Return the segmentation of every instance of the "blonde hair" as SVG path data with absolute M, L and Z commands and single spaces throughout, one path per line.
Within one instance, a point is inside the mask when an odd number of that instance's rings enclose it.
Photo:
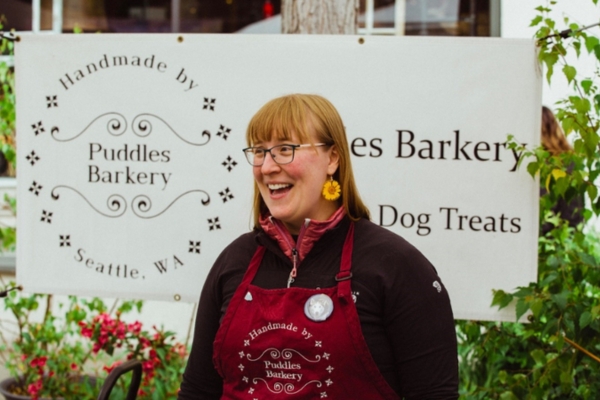
M 572 151 L 572 148 L 568 142 L 554 115 L 550 109 L 544 106 L 542 108 L 542 146 L 553 155 L 557 155 L 566 152 Z
M 371 219 L 369 211 L 361 199 L 357 189 L 353 175 L 348 144 L 343 123 L 339 114 L 331 102 L 319 95 L 301 94 L 293 94 L 274 99 L 266 103 L 252 118 L 248 126 L 246 137 L 248 146 L 272 140 L 291 140 L 294 134 L 303 143 L 324 143 L 335 147 L 339 155 L 339 166 L 333 177 L 341 186 L 341 202 L 347 215 L 355 221 L 361 218 Z M 259 227 L 259 217 L 268 211 L 255 181 L 254 187 L 253 216 L 255 227 Z M 316 138 L 311 138 L 311 130 L 314 130 Z

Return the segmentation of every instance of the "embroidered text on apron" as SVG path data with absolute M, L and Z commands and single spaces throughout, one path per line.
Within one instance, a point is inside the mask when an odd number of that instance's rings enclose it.
M 284 289 L 262 289 L 251 284 L 265 252 L 265 248 L 260 246 L 254 255 L 242 282 L 234 294 L 215 339 L 213 358 L 216 369 L 223 378 L 223 399 L 246 399 L 255 400 L 278 399 L 400 399 L 381 374 L 372 358 L 362 333 L 358 316 L 351 294 L 351 265 L 354 225 L 351 224 L 343 247 L 340 271 L 336 276 L 337 286 L 321 289 L 288 288 Z M 334 311 L 325 319 L 331 305 Z

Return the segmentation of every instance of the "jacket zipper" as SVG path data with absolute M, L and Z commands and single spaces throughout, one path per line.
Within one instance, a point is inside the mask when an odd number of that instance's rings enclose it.
M 274 221 L 273 217 L 269 217 L 269 219 L 273 224 L 279 232 L 280 236 L 284 238 L 289 247 L 291 247 L 292 256 L 292 260 L 293 266 L 290 272 L 289 277 L 287 283 L 287 288 L 290 288 L 292 283 L 294 282 L 297 275 L 298 257 L 298 252 L 297 248 L 301 243 L 306 229 L 310 223 L 310 219 L 306 218 L 304 223 L 301 227 L 296 244 L 294 245 L 289 241 L 287 235 L 279 225 Z

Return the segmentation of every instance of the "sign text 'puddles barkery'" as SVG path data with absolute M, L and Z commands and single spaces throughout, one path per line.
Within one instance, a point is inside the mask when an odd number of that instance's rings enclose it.
M 329 99 L 338 108 L 346 127 L 357 185 L 372 213 L 372 220 L 408 239 L 430 259 L 449 289 L 456 318 L 513 319 L 512 315 L 489 308 L 492 289 L 509 289 L 526 284 L 536 276 L 537 184 L 517 164 L 523 154 L 506 146 L 507 135 L 513 135 L 519 143 L 536 144 L 539 140 L 540 78 L 535 66 L 535 47 L 532 41 L 468 40 L 441 40 L 437 38 L 369 38 L 360 42 L 353 36 L 321 37 L 214 35 L 64 35 L 57 37 L 26 36 L 16 45 L 19 145 L 18 280 L 28 291 L 196 301 L 210 267 L 224 248 L 251 227 L 252 167 L 244 160 L 245 129 L 251 117 L 267 100 L 290 93 L 317 93 Z

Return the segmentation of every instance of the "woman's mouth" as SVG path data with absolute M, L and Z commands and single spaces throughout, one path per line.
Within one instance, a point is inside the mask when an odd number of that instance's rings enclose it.
M 292 186 L 291 184 L 268 184 L 267 186 L 269 189 L 271 194 L 273 195 L 282 194 L 290 190 Z

